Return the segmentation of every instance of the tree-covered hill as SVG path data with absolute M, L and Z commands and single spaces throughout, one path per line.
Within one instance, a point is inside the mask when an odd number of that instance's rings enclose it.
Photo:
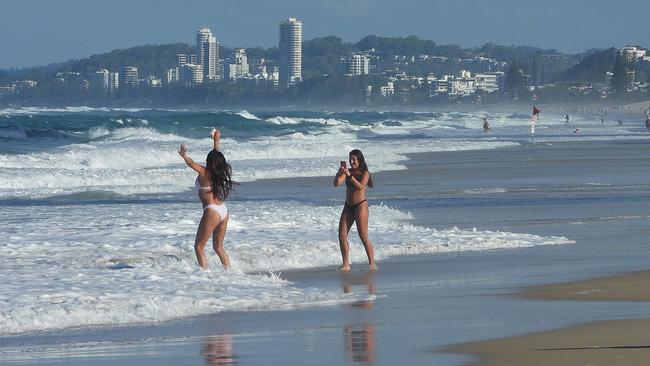
M 165 74 L 165 70 L 172 67 L 177 64 L 176 53 L 188 53 L 193 52 L 194 48 L 187 44 L 183 43 L 173 43 L 175 44 L 153 45 L 147 45 L 115 50 L 109 53 L 95 55 L 76 61 L 66 62 L 58 71 L 69 71 L 80 72 L 86 74 L 92 73 L 101 68 L 107 69 L 111 71 L 119 71 L 126 66 L 137 66 L 140 76 L 153 75 L 161 76 Z
M 577 64 L 570 68 L 563 74 L 562 79 L 566 81 L 585 82 L 591 82 L 604 83 L 606 71 L 612 71 L 618 50 L 615 48 L 608 48 L 610 49 L 596 51 L 588 55 Z
M 481 56 L 509 63 L 515 61 L 531 72 L 531 80 L 537 84 L 555 80 L 578 81 L 601 81 L 606 70 L 612 70 L 615 49 L 588 52 L 584 54 L 569 55 L 560 53 L 555 50 L 526 46 L 506 46 L 489 43 L 474 48 L 462 48 L 456 45 L 438 45 L 434 41 L 421 39 L 416 36 L 400 37 L 384 37 L 369 35 L 355 43 L 348 43 L 335 36 L 320 37 L 303 42 L 303 79 L 339 72 L 340 58 L 354 53 L 372 50 L 382 58 L 383 66 L 390 67 L 394 55 L 415 56 L 423 55 L 442 56 L 452 59 Z M 89 75 L 101 67 L 113 71 L 120 71 L 126 66 L 137 66 L 141 77 L 149 75 L 164 77 L 165 70 L 176 65 L 176 53 L 194 53 L 194 46 L 184 43 L 169 44 L 140 46 L 124 49 L 118 49 L 108 53 L 93 55 L 87 58 L 41 67 L 5 70 L 0 70 L 0 83 L 9 83 L 16 80 L 29 79 L 42 81 L 52 78 L 56 72 L 69 71 L 79 72 Z M 246 49 L 249 59 L 260 58 L 278 61 L 278 47 L 265 48 L 255 47 Z M 440 66 L 435 71 L 425 65 L 418 65 L 417 61 L 408 66 L 407 70 L 416 74 L 456 72 L 454 65 Z M 224 59 L 230 57 L 232 49 L 226 46 L 220 46 L 220 58 Z

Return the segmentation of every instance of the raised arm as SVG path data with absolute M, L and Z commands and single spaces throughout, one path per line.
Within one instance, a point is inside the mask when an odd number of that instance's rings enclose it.
M 218 151 L 220 146 L 220 138 L 221 134 L 219 130 L 214 128 L 213 128 L 211 132 L 211 136 L 213 140 L 213 149 Z
M 187 146 L 183 144 L 179 146 L 179 148 L 178 152 L 188 166 L 197 172 L 197 173 L 202 174 L 205 172 L 205 168 L 201 165 L 193 161 L 187 154 Z
M 351 174 L 348 175 L 348 178 L 351 183 L 354 187 L 355 189 L 360 190 L 364 189 L 364 187 L 368 184 L 370 176 L 370 174 L 367 170 L 363 172 L 360 180 L 358 180 Z
M 333 184 L 335 185 L 333 186 L 338 186 L 342 184 L 345 180 L 347 174 L 349 174 L 349 173 L 347 169 L 348 168 L 340 167 L 337 173 L 334 178 Z

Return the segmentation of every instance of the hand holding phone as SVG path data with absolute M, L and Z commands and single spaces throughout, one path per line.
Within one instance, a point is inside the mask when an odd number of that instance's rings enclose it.
M 347 168 L 347 164 L 346 161 L 340 161 L 340 164 L 341 168 Z

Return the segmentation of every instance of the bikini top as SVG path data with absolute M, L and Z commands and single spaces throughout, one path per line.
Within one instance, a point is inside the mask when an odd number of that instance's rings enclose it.
M 207 193 L 212 191 L 212 187 L 210 186 L 205 187 L 200 185 L 199 178 L 197 177 L 195 181 L 195 186 L 199 194 L 200 193 Z

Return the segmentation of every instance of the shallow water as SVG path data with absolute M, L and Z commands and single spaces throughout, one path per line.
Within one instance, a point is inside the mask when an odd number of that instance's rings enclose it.
M 154 323 L 184 317 L 233 310 L 291 309 L 356 302 L 368 298 L 368 294 L 349 294 L 317 288 L 298 287 L 276 275 L 280 271 L 334 266 L 341 261 L 335 234 L 343 192 L 332 189 L 330 178 L 323 178 L 322 192 L 290 185 L 267 188 L 261 181 L 246 187 L 246 182 L 272 178 L 331 176 L 351 148 L 363 149 L 372 172 L 403 169 L 407 153 L 488 149 L 522 146 L 529 143 L 529 120 L 523 116 L 490 114 L 493 131 L 487 134 L 481 130 L 483 113 L 400 113 L 356 112 L 351 113 L 207 111 L 118 110 L 84 108 L 55 110 L 33 109 L 0 111 L 0 232 L 0 333 L 11 334 L 81 326 Z M 371 191 L 371 230 L 379 261 L 395 256 L 476 251 L 574 243 L 569 234 L 531 233 L 495 226 L 463 227 L 461 217 L 435 229 L 417 222 L 408 211 L 443 204 L 468 208 L 488 204 L 493 196 L 506 195 L 519 199 L 511 187 L 475 183 L 438 190 L 422 189 L 423 201 L 413 200 L 413 191 L 423 188 L 416 182 L 398 188 L 409 192 L 410 201 L 404 203 L 390 186 Z M 213 126 L 223 129 L 222 149 L 233 166 L 235 179 L 243 183 L 227 202 L 232 215 L 226 243 L 235 270 L 223 273 L 213 253 L 209 253 L 211 273 L 197 270 L 192 245 L 201 210 L 192 189 L 193 175 L 174 151 L 180 143 L 187 143 L 198 162 L 211 146 L 208 133 Z M 537 123 L 536 144 L 550 144 L 566 141 L 648 140 L 644 130 L 630 126 L 608 126 L 577 117 L 575 124 L 567 128 L 560 116 L 549 116 Z M 364 263 L 365 255 L 355 248 L 351 259 L 356 263 Z M 579 125 L 580 135 L 570 133 Z M 467 178 L 479 176 L 473 171 Z

